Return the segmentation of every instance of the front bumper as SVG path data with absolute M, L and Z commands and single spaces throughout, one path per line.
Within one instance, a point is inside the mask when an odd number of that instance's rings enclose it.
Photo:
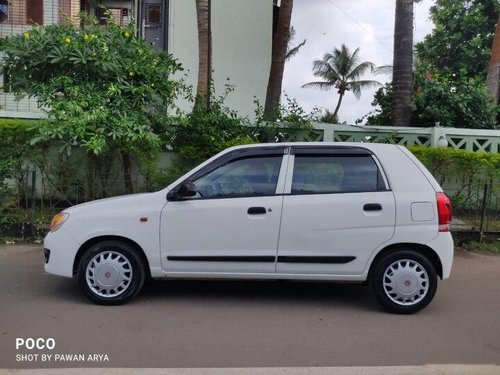
M 44 240 L 44 249 L 46 262 L 44 268 L 46 272 L 60 276 L 73 277 L 73 266 L 76 255 L 80 246 L 62 227 L 55 232 L 49 232 Z

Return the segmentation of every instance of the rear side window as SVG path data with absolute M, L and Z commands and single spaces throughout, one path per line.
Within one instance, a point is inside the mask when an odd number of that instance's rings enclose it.
M 332 155 L 296 155 L 295 159 L 291 193 L 296 194 L 341 193 L 356 192 L 371 192 L 375 191 L 386 190 L 381 174 L 378 167 L 373 158 L 369 155 L 338 156 Z

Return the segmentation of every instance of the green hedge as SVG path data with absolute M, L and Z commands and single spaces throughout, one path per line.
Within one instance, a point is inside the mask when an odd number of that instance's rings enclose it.
M 29 142 L 33 137 L 36 132 L 37 125 L 41 122 L 35 121 L 12 119 L 0 119 L 0 188 L 3 183 L 4 179 L 9 177 L 10 171 L 15 163 L 21 162 L 19 160 L 29 155 L 28 153 Z
M 500 153 L 476 152 L 446 148 L 440 148 L 420 147 L 415 146 L 408 149 L 436 176 L 444 177 L 446 176 L 450 177 L 455 176 L 466 180 L 483 181 L 488 181 L 495 180 L 500 178 Z
M 29 153 L 27 149 L 29 146 L 29 142 L 35 134 L 40 121 L 11 119 L 0 119 L 0 185 L 6 177 L 7 178 L 13 163 L 19 162 L 19 159 L 28 156 Z
M 484 187 L 487 183 L 489 187 L 489 204 L 496 204 L 490 197 L 500 195 L 500 154 L 496 153 L 476 152 L 446 148 L 416 147 L 409 147 L 410 151 L 425 165 L 438 181 L 445 191 L 450 197 L 455 207 L 467 209 L 479 209 L 482 203 Z M 497 209 L 500 207 L 489 206 L 490 209 Z
M 17 138 L 21 139 L 25 139 L 34 135 L 38 126 L 43 120 L 28 120 L 16 119 L 0 118 L 0 142 L 4 143 L 7 137 L 11 140 L 15 140 Z

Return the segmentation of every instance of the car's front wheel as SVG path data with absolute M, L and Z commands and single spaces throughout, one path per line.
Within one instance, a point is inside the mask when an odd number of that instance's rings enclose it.
M 395 252 L 388 254 L 379 261 L 374 267 L 370 281 L 372 289 L 376 297 L 383 307 L 391 312 L 401 314 L 409 314 L 417 312 L 427 306 L 431 301 L 435 294 L 437 286 L 437 275 L 434 267 L 430 261 L 423 255 L 413 250 L 400 250 Z
M 109 240 L 100 242 L 89 248 L 82 257 L 78 267 L 78 277 L 80 285 L 89 299 L 96 303 L 104 305 L 113 305 L 122 304 L 137 294 L 143 286 L 146 274 L 144 262 L 136 250 L 131 246 L 125 243 L 118 241 Z

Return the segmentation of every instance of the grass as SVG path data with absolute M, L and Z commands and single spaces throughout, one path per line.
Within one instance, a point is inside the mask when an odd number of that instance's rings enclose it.
M 500 254 L 500 241 L 487 242 L 483 242 L 471 241 L 460 246 L 466 250 L 479 251 L 481 251 L 495 253 Z

